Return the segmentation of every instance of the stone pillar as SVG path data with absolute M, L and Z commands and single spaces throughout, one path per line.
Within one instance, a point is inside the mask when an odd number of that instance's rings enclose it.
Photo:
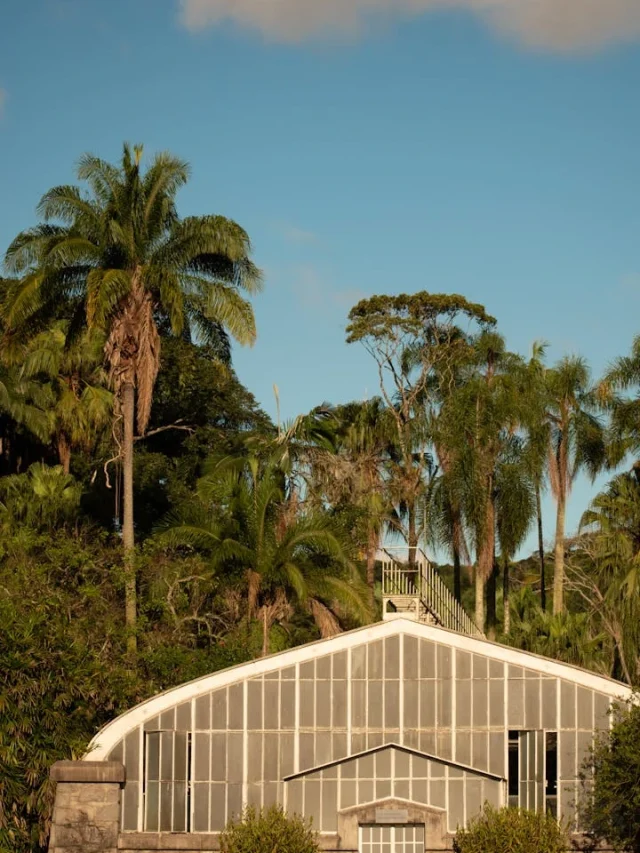
M 118 762 L 98 761 L 59 761 L 52 766 L 51 777 L 56 783 L 56 790 L 49 847 L 49 853 L 116 853 L 120 826 L 121 804 L 121 791 L 125 778 L 125 767 Z

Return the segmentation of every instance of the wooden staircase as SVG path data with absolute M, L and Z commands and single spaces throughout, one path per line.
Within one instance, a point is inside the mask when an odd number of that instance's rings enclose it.
M 437 625 L 472 636 L 483 637 L 483 633 L 477 628 L 474 622 L 451 593 L 421 549 L 414 549 L 412 560 L 408 547 L 386 547 L 378 551 L 376 559 L 382 563 L 382 582 L 383 616 L 385 620 L 401 617 L 409 618 L 424 623 Z

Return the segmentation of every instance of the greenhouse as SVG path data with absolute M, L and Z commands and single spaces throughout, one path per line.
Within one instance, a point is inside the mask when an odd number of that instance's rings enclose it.
M 481 636 L 450 630 L 389 606 L 380 623 L 222 671 L 161 694 L 125 713 L 99 732 L 83 762 L 62 762 L 53 769 L 59 783 L 51 850 L 65 849 L 64 832 L 72 826 L 79 799 L 87 803 L 103 789 L 112 793 L 98 800 L 111 817 L 102 823 L 85 808 L 84 819 L 98 823 L 114 850 L 216 849 L 219 832 L 249 803 L 261 808 L 279 802 L 285 810 L 311 819 L 325 850 L 357 850 L 363 853 L 407 853 L 450 848 L 453 834 L 479 812 L 485 802 L 550 811 L 579 832 L 580 768 L 598 730 L 608 727 L 611 703 L 630 694 L 624 685 L 593 673 L 487 641 Z

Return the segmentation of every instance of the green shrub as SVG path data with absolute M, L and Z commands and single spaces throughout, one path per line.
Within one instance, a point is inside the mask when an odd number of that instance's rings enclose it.
M 468 828 L 458 830 L 454 843 L 455 853 L 565 853 L 570 848 L 566 833 L 552 815 L 511 808 L 497 809 L 486 803 L 482 814 L 471 822 Z
M 583 771 L 583 780 L 593 792 L 583 811 L 583 821 L 588 832 L 598 841 L 606 840 L 617 851 L 628 853 L 640 853 L 640 706 L 631 702 L 628 707 L 617 708 L 616 721 L 610 732 L 604 733 L 598 739 Z
M 286 815 L 280 806 L 274 806 L 257 812 L 253 807 L 247 807 L 240 820 L 231 822 L 221 835 L 220 844 L 222 853 L 318 853 L 319 849 L 316 836 L 311 827 L 302 817 Z

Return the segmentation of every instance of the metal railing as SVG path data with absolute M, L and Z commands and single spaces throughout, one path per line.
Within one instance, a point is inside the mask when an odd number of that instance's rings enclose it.
M 378 558 L 382 563 L 382 594 L 384 599 L 403 599 L 407 601 L 416 601 L 421 611 L 416 614 L 418 618 L 434 622 L 446 628 L 468 635 L 482 637 L 482 633 L 441 579 L 437 571 L 420 548 L 413 549 L 413 555 L 408 547 L 388 547 L 378 551 Z

